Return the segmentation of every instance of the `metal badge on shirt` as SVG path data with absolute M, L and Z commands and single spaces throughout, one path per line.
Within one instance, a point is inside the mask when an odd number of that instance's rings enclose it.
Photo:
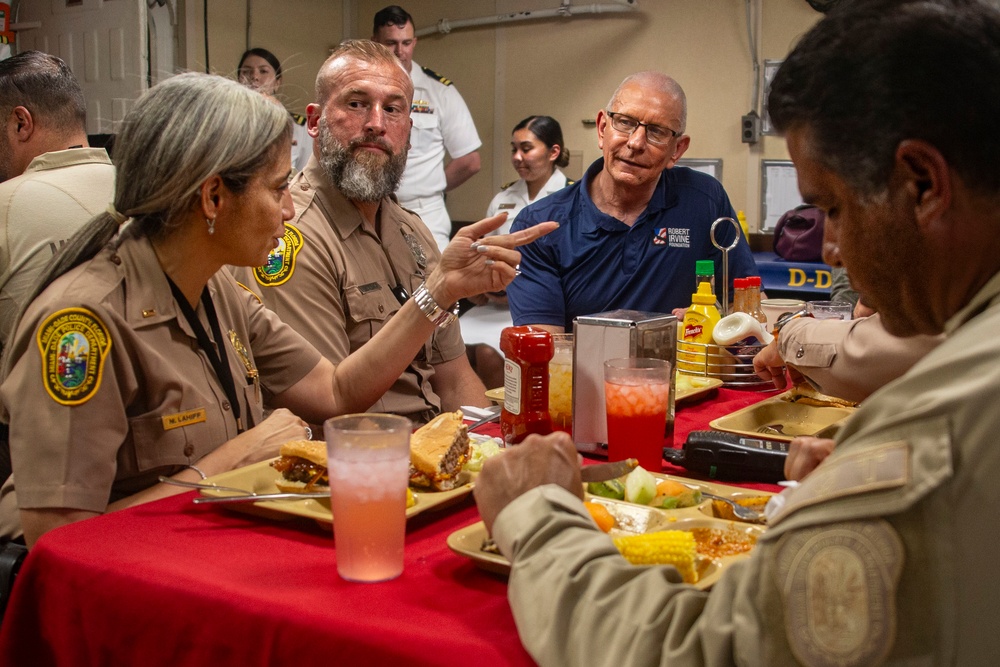
M 254 268 L 253 272 L 256 280 L 261 286 L 269 287 L 283 284 L 292 276 L 297 255 L 304 243 L 302 234 L 297 228 L 290 224 L 286 223 L 284 233 L 277 247 L 270 252 L 264 265 Z
M 419 268 L 424 271 L 427 266 L 427 258 L 426 253 L 419 239 L 415 236 L 408 233 L 404 230 L 401 230 L 401 234 L 409 247 Z
M 37 332 L 37 342 L 41 355 L 44 387 L 51 398 L 60 404 L 70 406 L 83 404 L 93 396 L 99 388 L 102 380 L 104 364 L 112 344 L 106 325 L 95 313 L 85 308 L 68 308 L 57 311 L 43 321 Z
M 654 232 L 652 240 L 653 245 L 666 245 L 670 247 L 683 248 L 690 248 L 690 228 L 657 228 Z
M 257 399 L 260 400 L 259 374 L 253 363 L 247 350 L 240 340 L 238 335 L 235 330 L 229 329 L 228 336 L 233 348 L 246 370 L 246 382 L 254 386 Z

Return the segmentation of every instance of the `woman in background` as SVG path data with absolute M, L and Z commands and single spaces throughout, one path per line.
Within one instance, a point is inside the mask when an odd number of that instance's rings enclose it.
M 253 48 L 246 51 L 241 57 L 238 68 L 238 78 L 240 83 L 261 93 L 276 103 L 281 104 L 276 96 L 282 82 L 282 70 L 280 62 L 274 54 L 264 48 Z M 291 149 L 293 169 L 297 172 L 303 169 L 312 154 L 313 142 L 306 129 L 306 116 L 290 113 L 294 123 Z
M 560 124 L 550 116 L 530 116 L 517 124 L 512 132 L 511 151 L 511 161 L 521 179 L 505 185 L 492 201 L 488 209 L 488 217 L 503 212 L 508 212 L 507 222 L 495 233 L 506 234 L 520 210 L 529 204 L 554 192 L 571 183 L 558 167 L 567 167 L 570 155 L 565 148 Z
M 289 189 L 291 121 L 284 110 L 227 78 L 189 72 L 163 81 L 142 95 L 123 120 L 116 147 L 117 182 L 113 204 L 83 227 L 54 257 L 30 294 L 4 355 L 1 392 L 3 419 L 9 422 L 13 470 L 0 493 L 0 543 L 23 535 L 29 547 L 50 528 L 184 491 L 158 481 L 161 475 L 189 482 L 276 456 L 282 442 L 311 437 L 310 427 L 338 414 L 364 411 L 389 389 L 435 329 L 437 320 L 409 298 L 369 342 L 335 366 L 242 286 L 222 267 L 262 265 L 295 214 Z M 504 288 L 514 277 L 520 254 L 512 248 L 552 230 L 483 239 L 499 222 L 485 219 L 460 230 L 422 284 L 432 302 L 448 305 L 467 295 Z

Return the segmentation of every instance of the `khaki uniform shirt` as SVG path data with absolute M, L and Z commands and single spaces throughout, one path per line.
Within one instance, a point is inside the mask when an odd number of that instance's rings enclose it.
M 380 205 L 380 236 L 364 228 L 362 215 L 328 180 L 314 157 L 294 181 L 291 188 L 297 217 L 287 224 L 283 241 L 270 256 L 267 264 L 252 271 L 253 279 L 237 269 L 234 273 L 260 295 L 264 303 L 320 350 L 335 365 L 369 341 L 402 305 L 392 291 L 399 284 L 411 295 L 441 257 L 430 234 L 419 218 L 386 198 Z M 440 411 L 440 399 L 430 385 L 435 365 L 466 354 L 459 326 L 454 326 L 437 330 L 395 384 L 370 410 L 406 415 L 421 423 Z
M 96 214 L 103 212 L 114 197 L 115 170 L 104 148 L 74 148 L 46 153 L 33 159 L 24 174 L 0 183 L 0 346 L 8 336 L 21 305 L 22 298 L 61 245 Z
M 805 376 L 821 393 L 859 402 L 881 387 L 902 375 L 943 340 L 943 336 L 922 335 L 904 338 L 890 335 L 882 325 L 880 316 L 876 314 L 870 317 L 850 320 L 818 320 L 811 318 L 801 318 L 788 322 L 782 329 L 778 338 L 779 353 L 786 362 Z
M 837 448 L 798 488 L 786 490 L 751 558 L 731 567 L 709 593 L 681 584 L 673 567 L 633 567 L 618 556 L 610 539 L 594 527 L 578 499 L 558 487 L 546 486 L 522 495 L 499 514 L 493 534 L 502 552 L 513 561 L 509 597 L 523 643 L 541 665 L 808 665 L 869 666 L 993 665 L 1000 650 L 996 588 L 1000 584 L 994 519 L 1000 511 L 1000 456 L 998 452 L 1000 377 L 1000 273 L 947 325 L 945 340 L 898 379 L 871 395 L 839 433 Z
M 153 485 L 161 474 L 169 475 L 198 460 L 238 434 L 230 401 L 186 319 L 180 312 L 150 243 L 143 239 L 128 239 L 115 251 L 106 248 L 93 259 L 59 278 L 34 301 L 18 328 L 10 352 L 17 361 L 0 389 L 0 398 L 9 419 L 13 473 L 0 500 L 0 534 L 13 538 L 21 531 L 11 481 L 16 478 L 16 503 L 23 508 L 67 508 L 103 512 L 109 503 Z M 261 423 L 263 401 L 290 388 L 320 362 L 318 352 L 222 271 L 208 282 L 240 403 L 241 419 L 247 428 Z M 260 387 L 247 380 L 248 369 L 259 371 Z M 210 337 L 210 328 L 201 303 L 196 311 Z

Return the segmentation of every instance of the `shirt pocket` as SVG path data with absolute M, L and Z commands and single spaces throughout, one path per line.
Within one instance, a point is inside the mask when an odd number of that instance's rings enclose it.
M 344 289 L 349 325 L 349 334 L 352 350 L 356 349 L 371 339 L 402 306 L 388 285 L 383 283 L 370 283 L 359 286 L 350 286 Z M 416 357 L 419 360 L 427 359 L 430 337 Z M 412 294 L 412 289 L 407 290 Z
M 185 466 L 197 460 L 215 448 L 207 420 L 207 409 L 203 407 L 187 410 L 167 416 L 167 420 L 173 417 L 174 423 L 166 424 L 164 415 L 148 415 L 131 419 L 129 423 L 135 458 L 135 473 L 170 466 Z

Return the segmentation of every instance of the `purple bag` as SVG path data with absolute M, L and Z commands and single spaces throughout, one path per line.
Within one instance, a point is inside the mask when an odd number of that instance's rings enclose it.
M 783 214 L 777 223 L 773 238 L 774 252 L 784 260 L 799 262 L 821 262 L 825 213 L 813 205 L 803 204 Z

